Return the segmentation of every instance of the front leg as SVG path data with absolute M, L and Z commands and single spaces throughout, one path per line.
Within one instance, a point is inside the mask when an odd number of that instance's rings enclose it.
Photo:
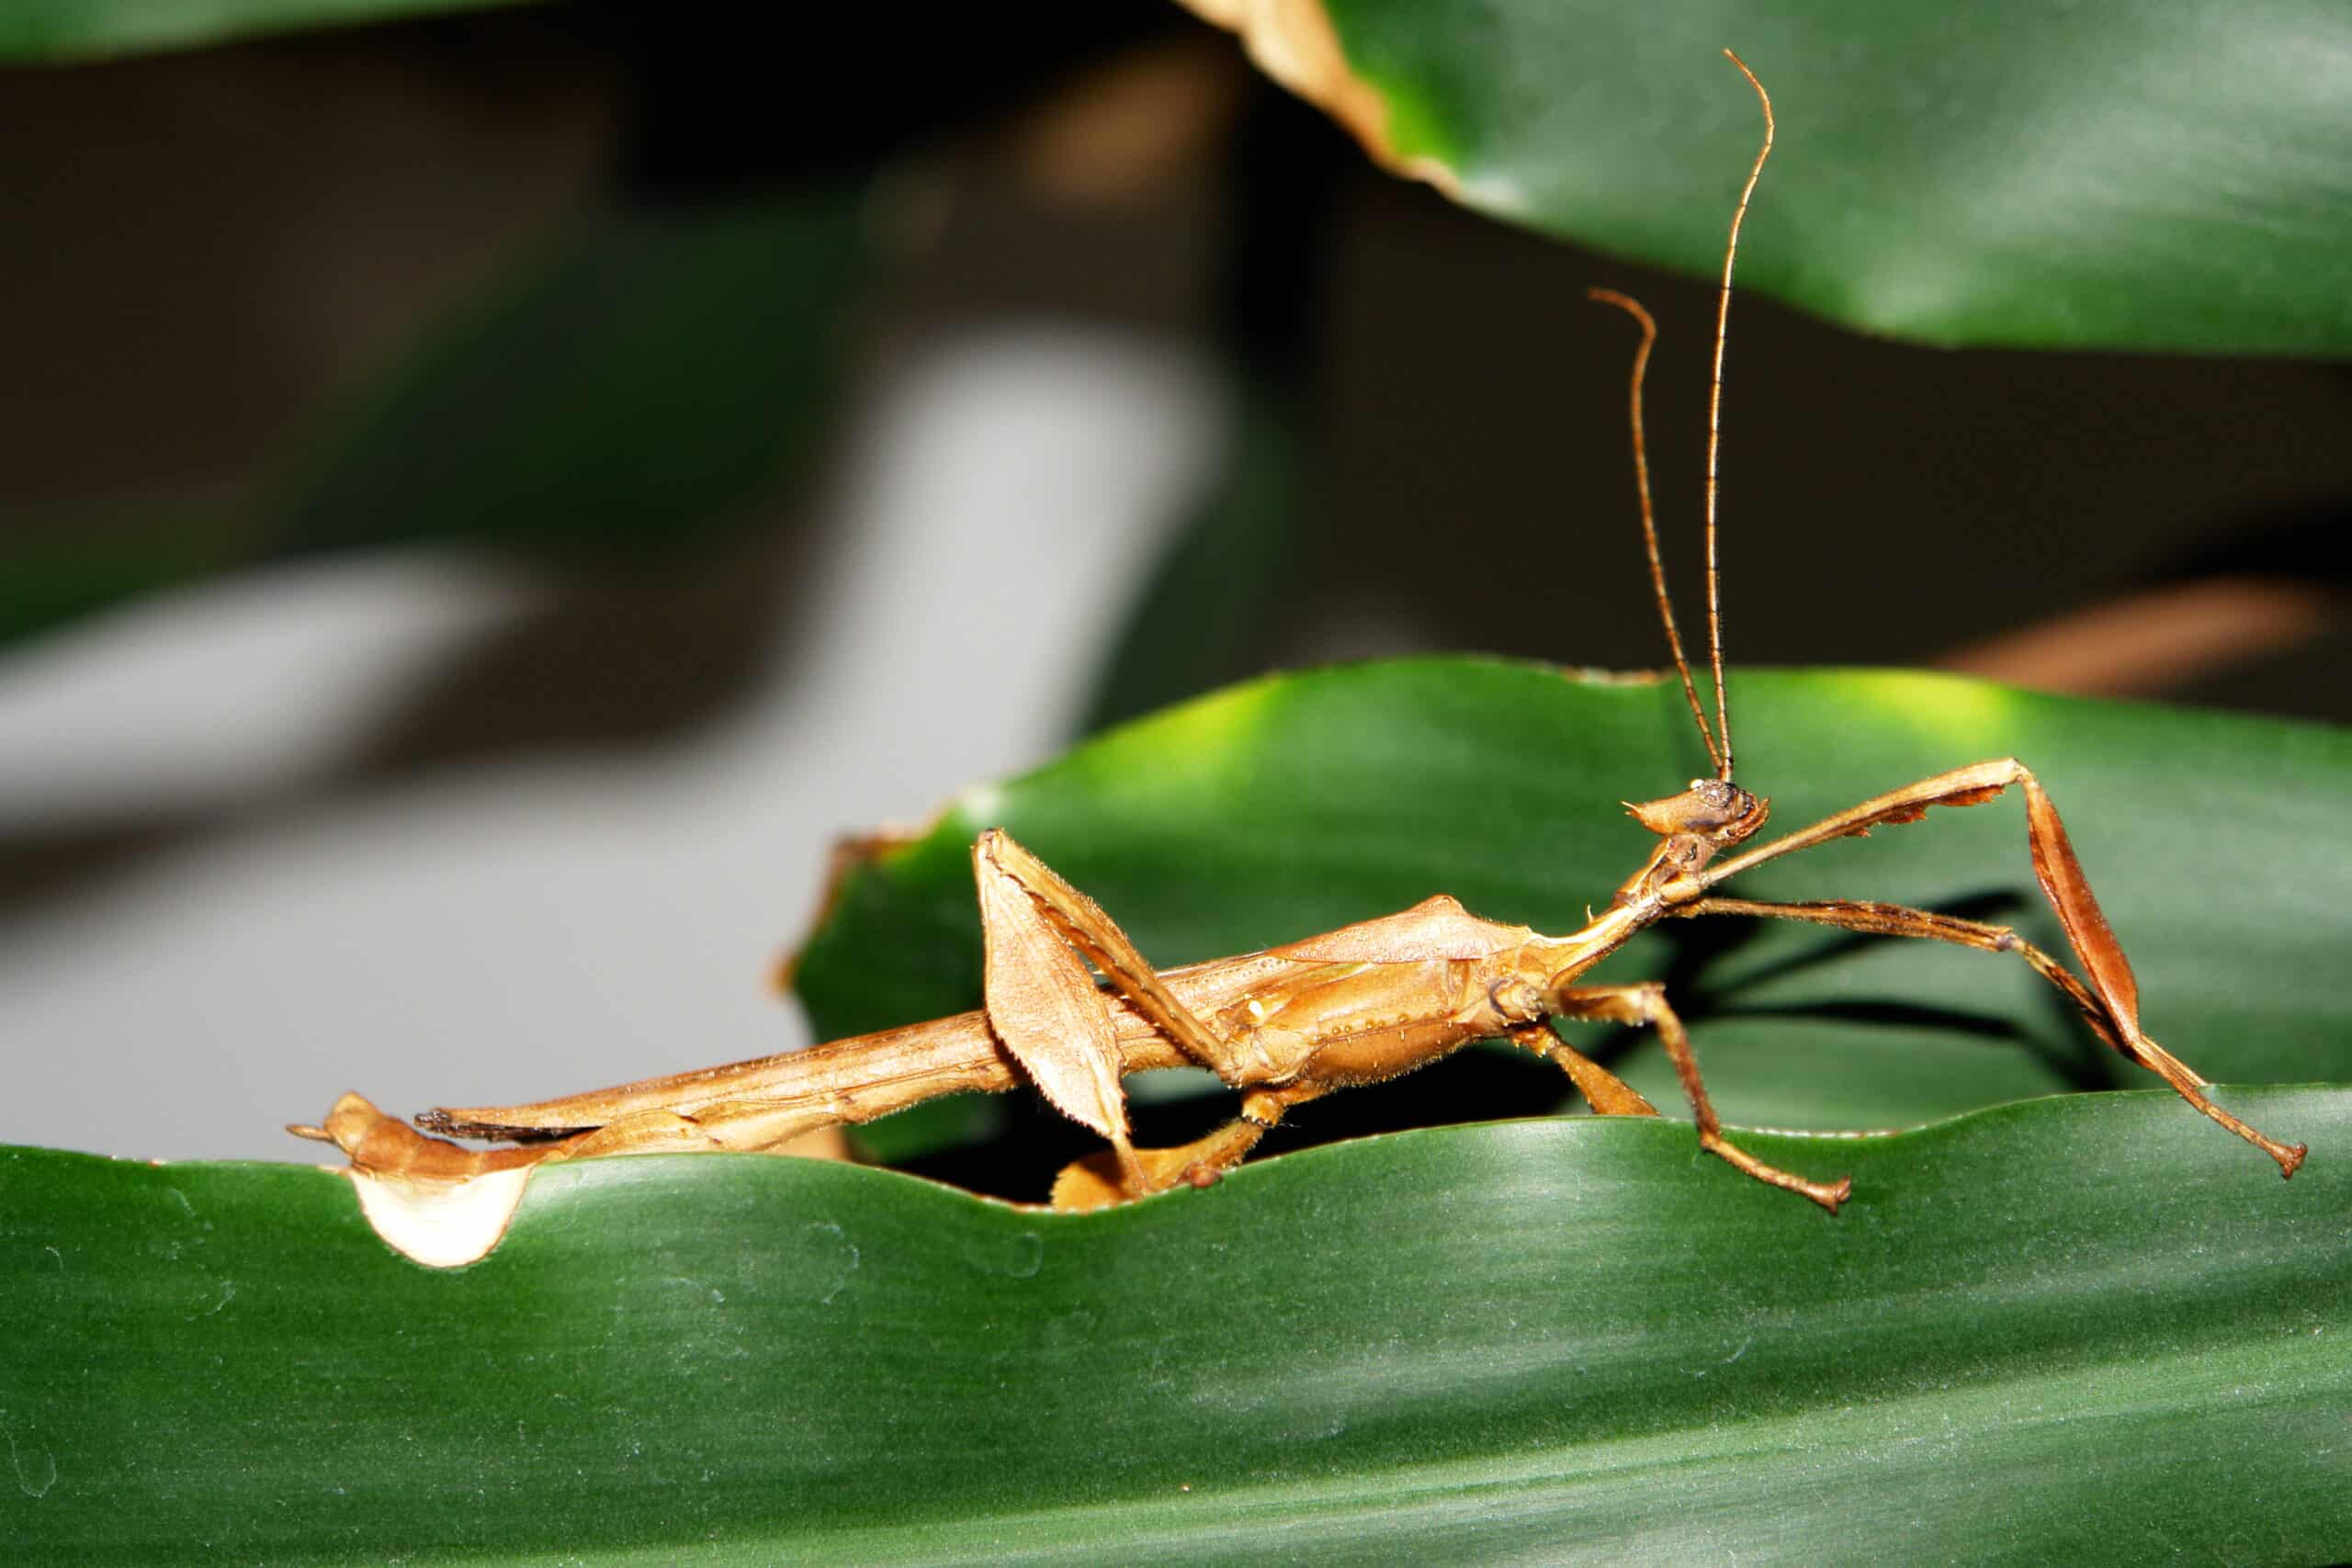
M 2279 1144 L 2214 1103 L 2203 1091 L 2209 1082 L 2143 1032 L 2128 1046 L 2105 1002 L 2059 962 L 2007 928 L 1888 903 L 1838 900 L 1782 903 L 1710 897 L 1675 910 L 1679 916 L 1739 915 L 1805 921 L 1855 931 L 1938 941 L 1986 952 L 2016 954 L 2075 1004 L 2098 1036 L 2133 1061 L 2159 1074 L 2184 1100 L 2215 1122 L 2256 1145 L 2278 1162 L 2283 1174 L 2290 1178 L 2307 1155 L 2307 1145 Z
M 2006 758 L 1951 771 L 1872 798 L 1785 837 L 1662 885 L 1659 893 L 1670 914 L 1699 910 L 1708 890 L 1755 864 L 1842 836 L 1864 836 L 1874 826 L 1917 821 L 1933 806 L 1971 806 L 1992 799 L 2012 784 L 2020 786 L 2026 801 L 2031 862 L 2037 879 L 2089 979 L 2086 989 L 2052 964 L 2034 964 L 2083 1008 L 2098 1031 L 2129 1058 L 2161 1077 L 2203 1114 L 2262 1149 L 2291 1178 L 2305 1156 L 2304 1146 L 2278 1144 L 2221 1110 L 2201 1093 L 2205 1081 L 2141 1030 L 2136 976 L 2089 886 L 2056 807 L 2036 776 L 2015 758 Z M 1964 931 L 1955 922 L 1892 906 L 1799 906 L 1801 919 L 1984 946 L 1983 931 Z M 1772 907 L 1741 905 L 1743 912 L 1774 913 Z M 1862 913 L 1834 918 L 1823 911 L 1841 908 Z

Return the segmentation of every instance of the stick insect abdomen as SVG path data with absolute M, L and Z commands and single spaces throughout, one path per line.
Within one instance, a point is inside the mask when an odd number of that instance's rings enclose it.
M 827 1042 L 809 1048 L 546 1100 L 514 1105 L 439 1108 L 419 1116 L 420 1125 L 448 1135 L 492 1138 L 570 1136 L 606 1127 L 636 1116 L 663 1111 L 691 1116 L 717 1106 L 768 1107 L 775 1135 L 755 1147 L 826 1126 L 866 1122 L 949 1092 L 1007 1092 L 1023 1081 L 982 1010 Z M 1227 1012 L 1312 965 L 1261 952 L 1166 971 L 1161 978 L 1185 1005 L 1203 1014 Z M 1191 1060 L 1123 997 L 1104 996 L 1124 1072 L 1186 1066 Z

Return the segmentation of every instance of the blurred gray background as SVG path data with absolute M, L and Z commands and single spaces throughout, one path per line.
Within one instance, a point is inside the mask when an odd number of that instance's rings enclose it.
M 802 1036 L 767 976 L 810 918 L 832 841 L 1047 756 L 1089 726 L 1264 667 L 1419 649 L 1479 649 L 1617 668 L 1660 660 L 1636 536 L 1622 405 L 1632 330 L 1581 295 L 1605 282 L 1644 297 L 1665 329 L 1652 386 L 1652 457 L 1690 615 L 1711 290 L 1507 231 L 1367 169 L 1341 135 L 1256 77 L 1230 41 L 1169 10 L 1069 7 L 1080 44 L 1049 62 L 997 71 L 944 42 L 933 79 L 854 91 L 687 53 L 654 18 L 571 6 L 384 28 L 7 77 L 0 158 L 0 542 L 21 633 L 0 658 L 0 1139 L 152 1156 L 311 1157 L 277 1130 L 356 1087 L 390 1109 L 535 1097 L 784 1049 Z M 1736 662 L 1950 663 L 2025 682 L 2342 719 L 2352 707 L 2335 536 L 2352 489 L 2352 383 L 2321 365 L 1928 352 L 1858 339 L 1748 297 L 1735 309 L 1725 461 L 1727 618 Z M 631 529 L 631 432 L 718 395 L 745 415 L 741 441 L 677 484 L 679 526 Z M 733 288 L 779 301 L 715 394 L 662 355 L 695 349 L 695 300 Z M 475 453 L 464 435 L 548 383 L 589 412 Z M 635 405 L 562 356 L 616 321 Z M 763 236 L 786 231 L 847 255 L 771 287 Z M 1821 764 L 1742 734 L 1752 777 Z

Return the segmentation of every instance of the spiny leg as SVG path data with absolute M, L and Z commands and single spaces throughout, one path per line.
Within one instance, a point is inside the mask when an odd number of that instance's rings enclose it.
M 1861 932 L 1938 941 L 1993 953 L 2015 953 L 2069 998 L 2098 1036 L 2124 1056 L 2155 1072 L 2199 1111 L 2269 1155 L 2290 1177 L 2305 1158 L 2306 1145 L 2278 1144 L 2215 1104 L 2202 1091 L 2209 1082 L 2132 1026 L 2125 1034 L 2100 998 L 2056 959 L 2007 928 L 1889 903 L 1838 900 L 1782 903 L 1710 897 L 1675 910 L 1679 916 L 1736 915 L 1798 920 Z
M 2030 849 L 2037 879 L 2064 929 L 2125 1048 L 2134 1052 L 2144 1038 L 2138 1032 L 2136 978 L 2091 890 L 2053 803 L 2032 773 L 2012 757 L 1952 770 L 1878 795 L 1770 842 L 1719 861 L 1702 870 L 1670 880 L 1658 890 L 1668 907 L 1693 903 L 1707 891 L 1756 864 L 1843 836 L 1867 836 L 1871 827 L 1917 821 L 1935 806 L 1966 807 L 1992 800 L 2013 784 L 2021 786 L 2027 800 Z
M 1546 1023 L 1539 1022 L 1513 1026 L 1505 1032 L 1512 1043 L 1548 1060 L 1563 1069 L 1597 1114 L 1657 1116 L 1656 1109 L 1644 1096 L 1597 1063 L 1559 1039 Z
M 1016 886 L 1031 899 L 1067 944 L 1096 965 L 1115 991 L 1182 1051 L 1229 1081 L 1250 1065 L 1238 1059 L 1235 1046 L 1176 998 L 1123 931 L 1100 906 L 1005 833 L 992 828 L 982 834 L 975 845 L 976 866 L 984 860 L 995 874 Z
M 1050 1104 L 1110 1141 L 1126 1181 L 1140 1188 L 1145 1179 L 1130 1139 L 1115 1030 L 1105 999 L 1091 981 L 1083 963 L 1046 917 L 1023 883 L 1001 869 L 992 852 L 1003 836 L 991 830 L 977 840 L 972 854 L 984 936 L 984 1000 L 990 1026 Z
M 1611 1021 L 1633 1026 L 1653 1026 L 1664 1044 L 1695 1114 L 1700 1145 L 1753 1178 L 1808 1198 L 1834 1213 L 1850 1193 L 1850 1178 L 1841 1178 L 1830 1184 L 1815 1182 L 1772 1167 L 1740 1149 L 1725 1136 L 1704 1088 L 1686 1031 L 1657 985 L 1569 987 L 1554 993 L 1551 1000 L 1559 1016 Z
M 2290 1177 L 2304 1156 L 2301 1146 L 2276 1144 L 2216 1108 L 2199 1092 L 2205 1081 L 2140 1031 L 2136 976 L 2088 884 L 2054 804 L 2035 775 L 2015 758 L 2004 758 L 1950 771 L 1875 797 L 1765 845 L 1730 857 L 1660 888 L 1668 906 L 1696 904 L 1707 889 L 1758 863 L 1842 836 L 1865 835 L 1872 826 L 1917 821 L 1933 806 L 1971 806 L 1992 799 L 2011 784 L 2019 785 L 2026 797 L 2030 847 L 2036 877 L 2083 965 L 2112 1043 L 2128 1056 L 2154 1071 L 2199 1111 L 2265 1151 Z
M 992 828 L 978 836 L 972 852 L 987 953 L 983 991 L 989 1021 L 1000 1038 L 1057 1108 L 1105 1136 L 1115 1155 L 1119 1189 L 1137 1197 L 1188 1180 L 1203 1160 L 1216 1160 L 1234 1139 L 1213 1134 L 1198 1154 L 1185 1159 L 1186 1151 L 1138 1151 L 1131 1142 L 1120 1075 L 1121 1062 L 1106 997 L 1087 972 L 1084 960 L 1093 961 L 1114 990 L 1187 1054 L 1224 1076 L 1238 1066 L 1229 1044 L 1174 996 L 1106 912 L 1001 830 Z M 1247 1154 L 1254 1134 L 1213 1168 L 1223 1169 Z

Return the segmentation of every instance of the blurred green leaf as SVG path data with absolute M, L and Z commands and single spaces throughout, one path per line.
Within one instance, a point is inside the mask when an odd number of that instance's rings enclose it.
M 2352 11 L 2329 0 L 2192 0 L 2137 8 L 1998 0 L 1962 6 L 1885 5 L 1874 0 L 1758 0 L 1633 6 L 1599 0 L 1503 0 L 1474 6 L 1401 0 L 1325 0 L 1352 73 L 1370 90 L 1395 158 L 1433 162 L 1468 207 L 1640 261 L 1711 274 L 1761 128 L 1753 96 L 1718 51 L 1736 48 L 1772 93 L 1781 134 L 1741 243 L 1742 282 L 1849 325 L 1930 343 L 2338 355 L 2352 346 Z
M 503 1246 L 473 1269 L 431 1272 L 384 1250 L 336 1177 L 298 1167 L 149 1164 L 0 1150 L 0 1556 L 12 1562 L 1227 1562 L 1592 1558 L 1614 1562 L 2145 1561 L 2160 1553 L 2302 1565 L 2352 1553 L 2352 1504 L 2337 1453 L 2352 1387 L 2351 1092 L 2307 1089 L 2238 1091 L 2232 1103 L 2319 1151 L 2294 1182 L 2160 1093 L 2040 1101 L 1897 1137 L 1832 1143 L 1758 1136 L 1767 1157 L 1855 1174 L 1856 1199 L 1835 1219 L 1695 1155 L 1684 1127 L 1604 1120 L 1457 1127 L 1340 1145 L 1245 1168 L 1217 1188 L 1090 1216 L 1025 1213 L 881 1171 L 750 1156 L 588 1161 L 542 1171 Z
M 196 47 L 273 32 L 390 21 L 401 18 L 520 5 L 526 0 L 10 0 L 0 11 L 0 59 L 39 62 L 76 61 L 139 51 Z
M 1667 795 L 1708 768 L 1678 688 L 1465 659 L 1385 662 L 1264 679 L 1115 730 L 1019 779 L 967 792 L 918 841 L 854 868 L 802 955 L 796 983 L 823 1038 L 978 1007 L 981 953 L 967 849 L 980 827 L 1001 824 L 1103 905 L 1154 963 L 1170 965 L 1266 947 L 1450 891 L 1480 914 L 1560 933 L 1604 904 L 1654 841 L 1616 803 Z M 1736 674 L 1731 688 L 1743 783 L 1771 798 L 1776 824 L 1792 828 L 1912 779 L 1992 756 L 2018 755 L 2047 783 L 2112 923 L 2138 967 L 2150 1032 L 2219 1082 L 2310 1081 L 2344 1076 L 2340 957 L 2352 950 L 2352 835 L 2339 804 L 2352 792 L 2352 737 L 2328 728 L 2178 709 L 2047 697 L 1948 677 L 1901 672 L 1765 672 Z M 2085 1032 L 2074 1011 L 2022 964 L 1929 943 L 1862 940 L 1813 928 L 1723 919 L 1645 936 L 1595 973 L 1600 979 L 1665 978 L 1689 1018 L 1719 1107 L 1734 1122 L 1805 1127 L 1895 1127 L 2035 1094 L 2150 1081 Z M 1994 918 L 2061 952 L 2064 939 L 2032 883 L 2021 807 L 2013 796 L 1772 863 L 1735 886 L 1750 898 L 1883 898 Z M 1661 1054 L 1620 1031 L 1577 1035 L 1609 1055 L 1663 1107 L 1681 1102 Z M 887 1124 L 876 1131 L 894 1158 L 931 1140 L 896 1141 Z M 1476 1115 L 1541 1108 L 1498 1102 Z
M 86 537 L 55 526 L 43 530 L 47 536 L 13 541 L 0 558 L 0 646 L 139 595 L 175 585 L 241 559 L 245 541 L 240 521 L 192 506 L 163 516 L 144 513 L 129 527 L 110 527 Z

